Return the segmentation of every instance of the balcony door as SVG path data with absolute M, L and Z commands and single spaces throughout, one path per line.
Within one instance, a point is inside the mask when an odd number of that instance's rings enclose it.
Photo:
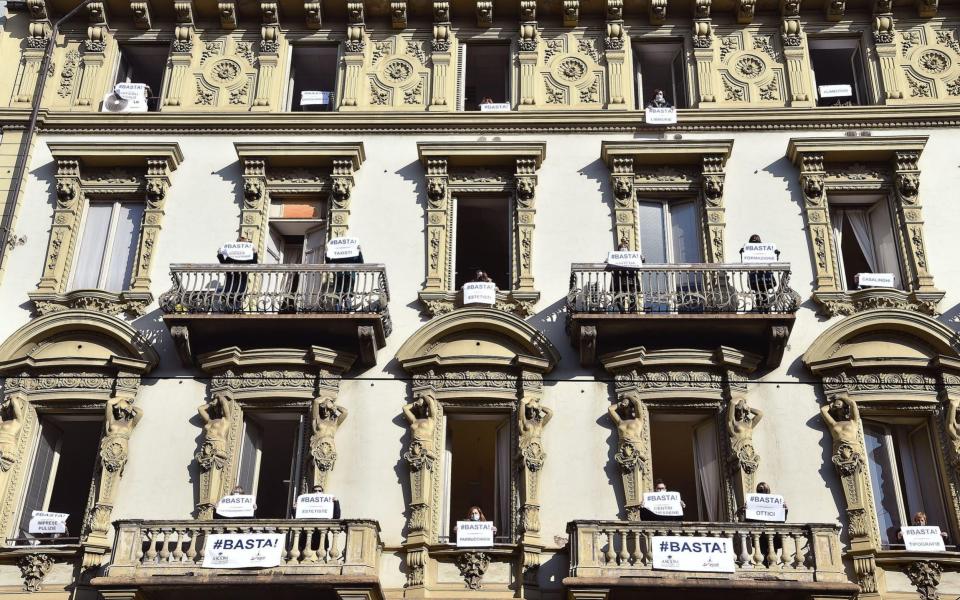
M 683 520 L 715 522 L 723 520 L 722 484 L 719 463 L 719 445 L 715 415 L 691 413 L 674 413 L 652 412 L 650 417 L 651 439 L 651 455 L 654 478 L 663 480 L 669 491 L 679 492 L 685 504 Z
M 256 517 L 263 519 L 281 519 L 291 517 L 295 498 L 303 492 L 302 483 L 303 444 L 305 416 L 298 413 L 251 411 L 245 415 L 239 469 L 236 483 L 247 493 L 256 496 Z
M 640 248 L 646 264 L 702 263 L 702 259 L 696 203 L 691 200 L 679 201 L 643 199 L 638 201 L 637 220 L 639 224 Z

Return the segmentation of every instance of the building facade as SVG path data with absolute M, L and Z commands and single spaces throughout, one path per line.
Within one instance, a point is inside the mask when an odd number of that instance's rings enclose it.
M 639 595 L 934 599 L 960 594 L 960 343 L 957 336 L 960 268 L 955 267 L 960 126 L 960 6 L 947 1 L 651 0 L 223 0 L 10 0 L 0 24 L 0 315 L 0 595 L 79 599 L 297 597 L 340 598 L 630 598 Z M 654 570 L 657 535 L 726 537 L 736 554 L 733 574 Z M 261 570 L 202 568 L 207 535 L 252 532 L 283 533 L 282 565 Z M 465 550 L 452 543 L 454 526 L 475 505 L 498 528 L 494 547 Z M 641 498 L 660 478 L 686 500 L 683 522 L 645 520 Z M 920 511 L 947 535 L 948 552 L 907 552 L 897 534 Z M 787 500 L 787 523 L 746 522 L 743 503 L 762 481 Z M 334 520 L 293 519 L 296 495 L 314 490 L 336 495 L 339 513 Z M 238 484 L 258 499 L 254 519 L 215 519 L 214 506 Z M 323 258 L 326 241 L 347 235 L 361 239 L 363 263 L 331 264 Z M 460 288 L 482 269 L 498 286 L 495 305 L 465 305 Z M 34 510 L 68 513 L 66 535 L 32 536 L 27 525 Z M 258 259 L 246 265 L 218 261 L 218 248 L 239 236 L 253 243 Z M 778 262 L 744 264 L 741 248 L 755 234 L 779 249 Z M 629 272 L 603 262 L 617 247 L 642 252 L 644 266 Z M 677 107 L 676 124 L 648 124 L 644 108 L 654 101 Z M 117 84 L 146 84 L 143 107 Z

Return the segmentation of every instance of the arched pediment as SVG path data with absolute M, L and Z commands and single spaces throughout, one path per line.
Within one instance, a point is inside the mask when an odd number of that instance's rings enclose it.
M 118 318 L 99 312 L 83 310 L 65 310 L 52 313 L 32 320 L 9 336 L 0 347 L 0 373 L 31 367 L 79 365 L 92 366 L 106 366 L 123 363 L 123 369 L 141 373 L 149 373 L 157 364 L 160 358 L 147 341 L 132 327 Z
M 879 309 L 859 313 L 841 320 L 824 331 L 811 345 L 802 358 L 805 365 L 815 373 L 842 365 L 861 366 L 874 366 L 880 363 L 925 366 L 942 357 L 953 359 L 960 358 L 957 348 L 957 333 L 948 327 L 932 318 L 914 311 L 890 309 Z
M 467 308 L 454 311 L 430 321 L 406 340 L 397 353 L 397 358 L 403 368 L 409 371 L 435 366 L 504 366 L 523 364 L 524 368 L 545 373 L 551 371 L 559 359 L 559 354 L 550 341 L 539 331 L 512 314 L 499 310 L 483 308 Z

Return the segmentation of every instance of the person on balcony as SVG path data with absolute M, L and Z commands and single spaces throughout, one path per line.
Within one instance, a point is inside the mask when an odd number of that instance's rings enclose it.
M 482 510 L 479 506 L 471 506 L 467 511 L 463 521 L 483 522 L 487 522 L 488 520 L 485 516 Z M 493 526 L 493 534 L 496 535 L 497 531 L 496 526 Z
M 621 313 L 634 313 L 639 305 L 638 296 L 640 289 L 639 275 L 637 269 L 616 265 L 608 266 L 612 271 L 612 292 L 616 309 Z M 622 238 L 617 247 L 616 252 L 630 252 L 629 242 Z
M 245 306 L 245 294 L 248 276 L 246 272 L 234 272 L 228 271 L 225 276 L 224 285 L 222 291 L 225 310 L 229 312 L 241 312 Z M 218 251 L 217 257 L 220 264 L 258 264 L 258 254 L 252 243 L 244 236 L 240 234 L 235 245 L 225 245 Z
M 481 270 L 476 270 L 474 278 L 471 282 L 495 283 L 493 281 L 485 271 Z
M 772 271 L 752 271 L 748 273 L 748 284 L 754 296 L 754 310 L 763 313 L 769 313 L 774 295 L 777 285 L 775 276 Z M 747 242 L 750 244 L 758 244 L 763 243 L 759 234 L 752 234 Z M 775 255 L 779 261 L 780 250 L 775 250 Z M 741 248 L 740 253 L 743 254 L 745 248 Z
M 645 507 L 643 502 L 641 502 L 640 511 L 641 509 L 641 520 L 648 521 L 683 521 L 683 517 L 678 517 L 658 515 Z M 654 480 L 654 492 L 663 493 L 669 491 L 663 479 L 658 478 Z M 682 509 L 685 509 L 685 503 L 681 499 L 680 504 Z
M 649 108 L 671 108 L 672 104 L 668 101 L 666 99 L 662 90 L 660 89 L 655 89 L 653 97 L 646 107 Z
M 760 535 L 760 552 L 766 561 L 770 548 L 769 539 L 773 540 L 774 557 L 782 548 L 782 539 L 780 535 L 769 533 Z M 755 491 L 759 494 L 771 494 L 771 487 L 765 482 L 759 482 L 756 487 Z M 744 516 L 745 507 L 741 507 L 739 511 L 745 522 L 768 522 L 761 519 L 751 519 Z M 788 507 L 784 503 L 784 509 L 785 519 L 788 512 Z
M 337 296 L 336 310 L 339 312 L 351 312 L 355 310 L 356 306 L 355 299 L 356 271 L 351 270 L 347 271 L 339 271 L 335 272 L 333 280 L 334 284 L 333 294 Z M 357 245 L 357 255 L 340 258 L 332 258 L 328 256 L 326 260 L 327 264 L 364 264 L 364 260 L 361 247 Z
M 916 526 L 928 526 L 928 518 L 925 512 L 919 511 L 914 514 L 911 521 L 911 525 Z M 944 538 L 944 543 L 946 544 L 948 540 L 948 534 L 942 530 L 940 535 Z M 897 539 L 902 540 L 903 536 L 902 531 L 897 531 Z

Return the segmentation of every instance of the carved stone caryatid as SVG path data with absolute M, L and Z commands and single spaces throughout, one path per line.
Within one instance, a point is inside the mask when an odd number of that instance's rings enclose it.
M 727 461 L 730 472 L 738 506 L 743 506 L 746 495 L 753 492 L 755 475 L 759 466 L 760 458 L 754 446 L 753 439 L 753 431 L 762 419 L 763 413 L 758 409 L 749 406 L 744 396 L 738 395 L 730 400 L 727 409 L 727 430 L 729 442 L 729 453 Z
M 365 13 L 363 1 L 352 0 L 347 2 L 347 14 L 348 20 L 343 58 L 344 74 L 343 96 L 340 107 L 351 109 L 358 106 L 358 100 L 360 92 L 361 74 L 364 63 L 364 50 L 366 43 Z
M 536 172 L 537 166 L 537 160 L 523 158 L 515 160 L 515 173 L 514 177 L 516 193 L 515 212 L 515 221 L 517 229 L 514 271 L 517 275 L 515 290 L 524 291 L 532 291 L 534 286 L 534 280 L 532 268 L 532 248 L 535 228 L 534 217 L 536 212 L 535 199 L 537 180 Z
M 952 454 L 950 461 L 953 468 L 954 475 L 960 481 L 960 392 L 954 385 L 947 388 L 943 395 L 946 396 L 946 409 L 944 412 L 944 426 L 951 444 Z
M 313 462 L 313 473 L 311 487 L 314 492 L 324 492 L 328 489 L 327 484 L 328 478 L 334 467 L 337 458 L 335 436 L 339 427 L 346 418 L 348 413 L 347 409 L 337 404 L 332 396 L 314 398 L 312 405 L 312 434 L 310 440 L 310 451 Z
M 537 44 L 539 35 L 536 11 L 536 0 L 520 0 L 520 33 L 518 41 L 518 61 L 520 69 L 520 78 L 519 103 L 521 108 L 525 106 L 532 106 L 536 104 L 535 84 L 536 72 L 536 67 L 538 60 Z
M 409 466 L 411 482 L 411 512 L 408 530 L 411 534 L 421 534 L 429 537 L 432 521 L 430 512 L 432 489 L 432 473 L 437 456 L 435 435 L 440 415 L 439 405 L 431 393 L 420 393 L 415 400 L 403 406 L 403 412 L 409 424 L 411 441 L 404 456 Z
M 184 102 L 183 98 L 187 76 L 192 62 L 192 56 L 194 45 L 193 41 L 195 28 L 194 11 L 192 0 L 174 0 L 174 12 L 176 23 L 174 30 L 174 36 L 171 46 L 169 83 L 163 103 L 167 106 L 181 106 Z
M 623 17 L 623 0 L 606 0 L 606 36 L 604 40 L 604 55 L 607 67 L 607 84 L 609 92 L 609 108 L 626 108 L 626 99 L 624 75 L 625 53 L 625 35 Z
M 20 456 L 20 433 L 23 427 L 26 407 L 26 401 L 22 394 L 10 394 L 0 406 L 0 473 L 6 474 L 16 463 Z
M 716 102 L 716 98 L 714 90 L 714 67 L 713 63 L 715 59 L 713 45 L 714 38 L 711 17 L 711 8 L 712 0 L 694 0 L 694 16 L 692 34 L 693 52 L 696 66 L 698 91 L 697 98 L 699 105 Z
M 200 496 L 197 508 L 198 519 L 211 519 L 216 505 L 220 498 L 228 492 L 233 480 L 227 471 L 231 463 L 230 456 L 232 450 L 230 440 L 232 429 L 241 422 L 240 410 L 232 398 L 225 394 L 215 394 L 208 402 L 198 407 L 198 413 L 203 421 L 203 439 L 195 457 L 201 469 Z
M 726 156 L 718 154 L 703 155 L 701 183 L 704 205 L 706 225 L 705 239 L 706 247 L 704 256 L 711 262 L 724 263 L 724 230 L 725 226 L 723 198 L 725 178 L 724 171 Z
M 130 290 L 149 292 L 151 266 L 156 249 L 163 218 L 165 214 L 165 202 L 170 183 L 169 175 L 170 171 L 170 164 L 168 159 L 160 158 L 147 158 L 146 163 L 145 209 L 142 223 L 140 225 L 141 231 L 139 247 L 130 285 Z
M 519 467 L 521 487 L 521 504 L 519 516 L 519 530 L 525 536 L 538 537 L 540 529 L 539 512 L 539 482 L 540 474 L 546 455 L 543 448 L 542 434 L 544 428 L 552 418 L 552 411 L 541 404 L 540 399 L 536 396 L 525 394 L 520 400 L 519 408 L 517 413 L 519 429 Z
M 608 408 L 608 414 L 617 428 L 619 437 L 618 450 L 614 457 L 620 466 L 623 483 L 627 518 L 632 521 L 639 521 L 643 490 L 650 489 L 652 485 L 649 466 L 650 451 L 649 434 L 649 414 L 638 393 L 621 393 L 617 402 Z
M 427 208 L 426 212 L 427 224 L 427 274 L 425 290 L 445 290 L 447 285 L 448 277 L 446 266 L 447 262 L 447 241 L 449 214 L 449 185 L 448 160 L 440 158 L 427 160 Z
M 133 397 L 114 396 L 107 400 L 104 412 L 104 434 L 100 441 L 99 452 L 98 476 L 95 480 L 95 502 L 89 519 L 85 525 L 82 542 L 86 549 L 83 560 L 85 568 L 98 567 L 105 556 L 105 550 L 110 547 L 111 521 L 110 517 L 115 500 L 117 487 L 122 476 L 129 457 L 129 441 L 133 431 L 142 418 L 144 412 L 133 405 Z M 92 552 L 90 547 L 97 549 Z

